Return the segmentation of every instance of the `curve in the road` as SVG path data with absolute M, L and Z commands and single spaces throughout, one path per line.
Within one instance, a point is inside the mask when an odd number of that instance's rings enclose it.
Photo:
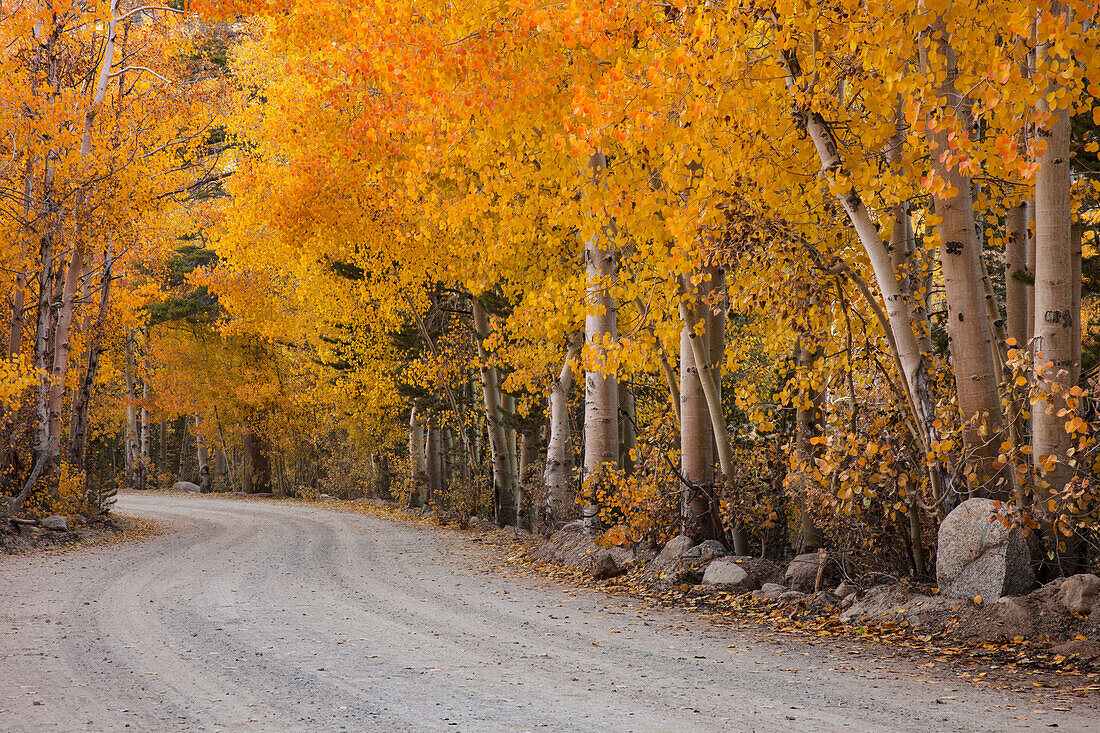
M 678 613 L 645 609 L 591 592 L 574 592 L 538 579 L 511 578 L 486 569 L 485 551 L 467 535 L 313 505 L 165 495 L 125 495 L 117 510 L 168 522 L 173 531 L 145 541 L 0 562 L 0 731 L 206 730 L 243 731 L 505 730 L 652 731 L 932 730 L 989 731 L 1037 729 L 1056 722 L 1062 730 L 1095 730 L 1095 700 L 1038 715 L 1027 697 L 910 673 L 903 663 L 840 653 L 790 640 L 777 644 L 761 632 L 720 628 Z

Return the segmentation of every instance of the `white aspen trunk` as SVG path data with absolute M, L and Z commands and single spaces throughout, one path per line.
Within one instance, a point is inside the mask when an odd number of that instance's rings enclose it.
M 418 408 L 415 404 L 410 410 L 409 429 L 409 449 L 411 480 L 411 486 L 409 498 L 409 506 L 415 508 L 421 504 L 421 493 L 427 484 L 427 466 L 424 453 L 425 443 L 424 425 Z
M 481 433 L 480 426 L 476 417 L 469 426 L 470 435 L 474 437 L 471 439 L 464 439 L 464 444 L 468 444 L 470 450 L 469 461 L 475 472 L 480 471 L 482 459 L 481 444 L 480 437 Z M 476 400 L 476 389 L 474 385 L 472 375 L 468 375 L 467 379 L 466 392 L 467 401 L 471 404 L 475 404 Z
M 102 339 L 107 320 L 114 259 L 110 245 L 104 254 L 103 273 L 97 314 L 91 327 L 90 340 L 87 349 L 87 366 L 82 380 L 73 401 L 70 428 L 69 461 L 71 465 L 84 469 L 89 423 L 90 403 L 98 374 L 99 362 L 102 351 Z
M 520 432 L 519 461 L 519 476 L 521 484 L 526 482 L 532 466 L 537 459 L 539 452 L 540 426 L 531 426 Z
M 619 465 L 624 474 L 629 476 L 634 474 L 634 459 L 632 455 L 637 443 L 635 403 L 634 394 L 631 383 L 621 380 L 618 386 L 619 392 L 618 398 L 620 414 L 619 425 L 619 448 L 620 454 Z
M 456 469 L 454 432 L 448 427 L 443 427 L 441 431 L 442 445 L 442 483 L 445 492 L 458 484 Z M 447 505 L 445 494 L 440 497 L 441 506 Z
M 954 371 L 958 407 L 964 422 L 964 447 L 973 458 L 970 465 L 978 481 L 969 487 L 983 495 L 1001 499 L 1009 497 L 1005 485 L 997 486 L 994 480 L 999 472 L 995 468 L 1002 432 L 1001 409 L 994 353 L 999 353 L 990 336 L 993 328 L 988 315 L 982 277 L 981 246 L 976 237 L 972 179 L 944 160 L 952 151 L 949 136 L 951 129 L 939 129 L 929 132 L 933 145 L 929 166 L 947 187 L 935 194 L 935 213 L 939 217 L 940 259 L 945 286 L 948 336 Z M 956 90 L 957 64 L 944 21 L 939 19 L 930 26 L 936 38 L 926 37 L 920 48 L 921 62 L 926 74 L 934 74 L 938 97 L 947 99 L 946 109 L 954 109 L 964 135 L 970 131 L 969 101 Z M 929 124 L 939 123 L 935 110 L 929 110 Z M 933 52 L 940 61 L 935 65 L 931 59 Z
M 1036 270 L 1036 244 L 1035 240 L 1036 226 L 1035 216 L 1036 212 L 1036 201 L 1034 195 L 1029 201 L 1027 206 L 1028 218 L 1028 224 L 1027 241 L 1025 250 L 1026 254 L 1027 270 L 1029 276 L 1026 290 L 1027 304 L 1027 343 L 1033 351 L 1032 341 L 1035 335 L 1034 325 L 1035 319 L 1035 285 L 1034 278 Z
M 538 508 L 533 506 L 532 499 L 529 491 L 535 479 L 532 475 L 532 467 L 538 459 L 541 434 L 541 423 L 528 425 L 521 433 L 519 451 L 518 493 L 517 502 L 518 526 L 530 529 L 536 518 Z
M 426 452 L 428 496 L 424 506 L 438 506 L 443 493 L 442 455 L 441 432 L 434 417 L 429 419 L 427 430 L 427 447 Z
M 1027 273 L 1027 234 L 1028 218 L 1026 201 L 1009 208 L 1006 215 L 1005 267 L 1004 271 L 1007 336 L 1015 340 L 1017 348 L 1024 348 L 1028 340 L 1027 320 L 1028 316 Z
M 612 242 L 603 240 L 610 235 L 610 228 L 605 226 L 596 230 L 585 244 L 588 312 L 584 323 L 589 365 L 585 377 L 584 449 L 584 472 L 586 478 L 618 464 L 618 400 L 617 369 L 611 349 L 618 337 L 617 322 L 617 305 L 609 290 L 615 275 L 615 255 Z M 586 530 L 590 535 L 600 531 L 599 508 L 594 502 L 584 506 L 583 515 Z M 595 180 L 607 165 L 605 155 L 596 152 L 588 162 Z
M 708 304 L 706 308 L 706 318 L 709 351 L 708 355 L 720 403 L 723 398 L 722 374 L 725 361 L 725 331 L 728 306 L 728 297 L 726 289 L 726 275 L 724 270 L 709 267 L 710 278 Z M 723 481 L 712 493 L 711 511 L 716 535 L 721 539 L 724 534 L 724 525 L 721 503 L 728 495 L 737 493 L 737 487 L 729 485 L 729 481 Z M 716 460 L 717 450 L 715 433 L 711 429 L 711 458 L 712 470 Z
M 167 473 L 168 468 L 167 454 L 168 434 L 169 426 L 167 418 L 162 416 L 159 426 L 158 457 L 157 464 L 159 470 Z
M 911 248 L 911 224 L 907 202 L 902 201 L 893 207 L 891 213 L 893 220 L 888 247 L 891 265 L 908 309 L 913 310 L 910 266 Z M 886 159 L 894 167 L 900 166 L 904 140 L 904 116 L 900 98 L 897 105 L 895 132 L 888 142 L 885 152 Z
M 517 491 L 519 483 L 522 479 L 522 474 L 519 469 L 518 434 L 515 426 L 516 418 L 515 398 L 510 394 L 501 392 L 501 418 L 505 426 L 505 437 L 508 454 L 511 460 L 511 470 L 516 477 Z M 516 506 L 518 511 L 519 505 L 517 492 Z M 498 380 L 498 387 L 501 385 Z
M 917 338 L 918 346 L 922 354 L 930 354 L 933 348 L 931 339 L 930 306 L 930 301 L 933 285 L 933 274 L 930 268 L 923 273 L 914 272 L 913 282 L 915 290 L 911 292 L 911 309 L 913 325 Z M 907 248 L 909 252 L 916 254 L 915 235 L 912 216 L 906 216 L 907 242 Z M 912 267 L 913 261 L 911 257 L 910 262 Z
M 126 338 L 125 379 L 127 398 L 127 418 L 126 449 L 127 471 L 131 488 L 138 489 L 144 489 L 144 484 L 142 478 L 139 442 L 140 438 L 139 430 L 136 385 L 135 380 L 134 338 L 132 330 Z
M 715 443 L 709 410 L 690 341 L 695 337 L 692 323 L 684 325 L 681 335 L 680 379 L 680 426 L 681 474 L 685 481 L 680 487 L 681 532 L 697 542 L 717 538 L 715 519 L 712 515 L 714 484 L 714 462 L 712 447 Z
M 546 500 L 544 508 L 544 522 L 547 533 L 553 533 L 572 514 L 573 500 L 571 488 L 572 468 L 572 452 L 568 403 L 573 380 L 572 364 L 579 358 L 581 349 L 580 334 L 574 334 L 569 337 L 564 363 L 559 375 L 552 384 L 549 400 L 550 426 L 544 472 L 544 481 L 546 489 Z
M 40 254 L 43 263 L 39 278 L 39 288 L 37 308 L 37 323 L 35 341 L 35 368 L 41 376 L 36 389 L 34 410 L 36 430 L 35 434 L 34 453 L 36 463 L 41 462 L 44 468 L 49 456 L 49 407 L 50 387 L 48 365 L 52 316 L 51 301 L 55 275 L 52 260 L 52 234 L 47 234 L 41 239 Z
M 200 493 L 209 493 L 211 489 L 211 477 L 209 464 L 208 451 L 199 428 L 200 417 L 195 416 L 195 429 L 198 475 L 199 479 Z
M 1082 326 L 1081 303 L 1082 277 L 1082 257 L 1084 226 L 1082 221 L 1074 221 L 1071 226 L 1071 282 L 1072 286 L 1071 303 L 1071 312 L 1075 315 L 1072 328 L 1071 343 L 1074 350 L 1072 359 L 1077 366 L 1079 380 L 1082 361 Z
M 894 274 L 893 264 L 876 225 L 858 191 L 854 187 L 836 197 L 847 214 L 871 264 L 882 299 L 893 346 L 906 383 L 910 410 L 926 451 L 936 437 L 934 425 L 935 411 L 930 384 L 920 345 L 908 310 L 907 301 Z M 846 173 L 831 129 L 817 110 L 799 107 L 799 113 L 804 121 L 806 130 L 814 145 L 826 177 Z M 794 50 L 781 50 L 776 59 L 784 73 L 787 89 L 797 101 L 799 93 L 797 80 L 802 73 Z
M 142 406 L 140 412 L 140 460 L 142 468 L 142 474 L 148 480 L 151 465 L 150 456 L 150 424 L 147 403 L 149 395 L 148 383 L 143 380 L 142 391 Z M 187 422 L 186 417 L 182 421 L 184 426 L 185 436 Z
M 49 421 L 47 451 L 50 470 L 57 471 L 60 463 L 61 421 L 71 349 L 71 331 L 75 300 L 84 264 L 84 247 L 83 224 L 85 194 L 82 188 L 76 197 L 76 229 L 72 253 L 65 280 L 54 332 L 54 343 L 47 413 Z M 99 106 L 103 103 L 113 64 L 119 0 L 112 0 L 103 58 L 93 99 L 85 111 L 82 140 L 80 151 L 82 166 L 86 165 L 92 146 L 91 134 L 93 122 Z M 51 491 L 55 493 L 51 482 Z
M 216 447 L 214 454 L 214 475 L 217 477 L 224 477 L 228 475 L 226 455 L 222 447 Z
M 821 418 L 822 395 L 820 390 L 811 385 L 803 389 L 796 415 L 795 455 L 802 466 L 810 466 L 821 452 L 811 440 L 820 434 L 822 429 Z M 803 480 L 797 490 L 798 501 L 801 515 L 802 543 L 801 553 L 809 552 L 824 546 L 824 536 L 811 514 L 806 496 L 809 481 Z M 815 361 L 821 355 L 819 350 L 813 351 L 808 348 L 804 339 L 800 338 L 797 347 L 798 362 L 803 374 L 808 375 L 812 369 Z
M 48 406 L 49 426 L 49 463 L 51 471 L 56 471 L 59 467 L 60 458 L 59 453 L 61 438 L 61 422 L 71 348 L 70 338 L 75 300 L 83 268 L 83 242 L 79 239 L 75 244 L 68 267 L 54 334 L 53 361 L 50 382 L 50 390 Z
M 483 396 L 494 479 L 495 515 L 496 522 L 502 526 L 516 525 L 517 521 L 515 498 L 517 487 L 516 475 L 513 470 L 514 460 L 508 449 L 508 443 L 501 409 L 502 403 L 499 374 L 495 366 L 491 364 L 483 342 L 489 331 L 488 317 L 476 298 L 471 298 L 476 335 L 475 339 L 481 365 Z
M 1035 212 L 1034 329 L 1035 349 L 1034 368 L 1042 391 L 1051 393 L 1044 385 L 1054 383 L 1065 389 L 1076 384 L 1080 365 L 1078 359 L 1080 346 L 1074 343 L 1075 325 L 1080 317 L 1075 300 L 1073 241 L 1071 229 L 1070 122 L 1067 110 L 1051 108 L 1045 95 L 1039 102 L 1039 111 L 1053 115 L 1051 130 L 1039 132 L 1039 137 L 1046 140 L 1046 147 L 1037 160 L 1040 166 L 1035 179 Z M 1061 491 L 1071 474 L 1066 454 L 1071 444 L 1071 437 L 1065 430 L 1065 419 L 1057 414 L 1065 405 L 1060 397 L 1052 396 L 1034 405 L 1032 411 L 1032 447 L 1036 466 L 1042 468 L 1050 456 L 1057 461 L 1052 470 L 1042 472 L 1042 480 L 1049 485 L 1049 493 Z M 1047 491 L 1038 491 L 1035 498 L 1039 514 L 1045 514 Z M 1052 5 L 1055 15 L 1067 12 L 1059 2 Z M 1044 44 L 1037 52 L 1049 57 L 1049 48 Z M 1053 95 L 1059 87 L 1053 82 L 1047 94 Z
M 725 344 L 726 313 L 728 306 L 728 299 L 726 293 L 726 276 L 724 271 L 712 268 L 710 272 L 711 276 L 710 287 L 711 299 L 715 302 L 708 307 L 708 320 L 707 329 L 709 348 L 709 356 L 718 391 L 722 394 L 722 372 L 725 360 Z
M 680 314 L 687 335 L 694 364 L 706 401 L 719 459 L 719 465 L 724 477 L 733 477 L 733 457 L 731 440 L 726 422 L 720 394 L 709 359 L 708 343 L 699 338 L 692 326 L 701 320 L 682 298 L 679 305 Z M 730 529 L 736 554 L 742 555 L 749 554 L 748 542 L 743 530 L 739 525 L 735 524 Z M 681 282 L 682 295 L 686 296 L 690 291 L 689 283 Z

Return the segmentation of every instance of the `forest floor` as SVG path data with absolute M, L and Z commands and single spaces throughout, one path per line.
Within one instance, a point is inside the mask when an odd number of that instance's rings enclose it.
M 835 635 L 822 638 L 749 621 L 716 623 L 704 613 L 546 575 L 520 557 L 519 545 L 494 533 L 472 533 L 325 504 L 165 494 L 121 495 L 117 511 L 161 530 L 142 532 L 140 541 L 82 547 L 80 551 L 0 557 L 0 731 L 201 730 L 211 731 L 372 730 L 934 730 L 939 731 L 1094 730 L 1100 708 L 1094 677 L 938 661 L 921 650 Z
M 90 520 L 81 518 L 68 529 L 61 531 L 51 530 L 39 525 L 0 524 L 0 556 L 59 551 L 108 543 L 121 542 L 146 536 L 158 530 L 155 523 L 136 518 L 110 514 Z

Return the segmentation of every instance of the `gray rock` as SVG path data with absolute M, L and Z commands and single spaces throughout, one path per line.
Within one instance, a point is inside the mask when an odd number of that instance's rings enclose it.
M 589 571 L 594 580 L 602 580 L 617 576 L 629 571 L 635 564 L 636 559 L 633 551 L 622 547 L 612 546 L 595 550 L 590 560 Z
M 719 542 L 715 540 L 707 540 L 697 545 L 691 547 L 680 556 L 686 558 L 696 559 L 702 562 L 709 562 L 717 558 L 729 555 L 728 550 Z
M 665 572 L 680 564 L 684 554 L 693 547 L 692 541 L 688 536 L 678 535 L 668 541 L 652 562 L 648 570 L 657 578 L 661 578 Z
M 778 596 L 780 600 L 795 600 L 803 598 L 805 594 L 799 591 L 795 590 L 787 590 Z
M 697 557 L 687 556 L 696 546 L 688 536 L 678 535 L 670 540 L 648 566 L 645 574 L 661 585 L 695 584 L 700 582 L 705 564 L 701 559 L 702 549 Z
M 687 551 L 693 547 L 692 539 L 684 535 L 679 535 L 669 540 L 655 559 L 655 563 L 666 565 L 683 557 Z
M 495 524 L 481 517 L 475 516 L 468 519 L 468 528 L 475 531 L 485 532 L 494 530 L 498 528 Z
M 820 561 L 818 552 L 800 554 L 794 558 L 788 566 L 784 576 L 786 582 L 791 589 L 806 593 L 814 593 Z M 835 561 L 831 555 L 827 555 L 825 561 L 825 571 L 822 578 L 822 583 L 832 585 L 837 575 Z
M 995 510 L 994 501 L 975 497 L 965 501 L 949 513 L 940 527 L 937 551 L 937 579 L 941 592 L 949 596 L 964 598 L 980 596 L 991 601 L 1006 595 L 1018 595 L 1026 593 L 1035 585 L 1035 577 L 1031 565 L 1030 552 L 1026 541 L 1019 529 L 1006 527 L 1001 521 L 994 519 Z
M 776 583 L 764 583 L 760 589 L 752 592 L 750 597 L 757 599 L 773 599 L 778 597 L 786 591 L 785 587 Z
M 572 531 L 568 528 L 563 528 L 533 550 L 532 555 L 535 559 L 570 566 L 586 571 L 593 578 L 598 580 L 617 576 L 629 571 L 642 562 L 642 554 L 632 549 L 617 547 L 602 547 L 597 545 L 592 538 L 582 532 Z
M 784 566 L 771 560 L 750 556 L 728 556 L 727 558 L 742 566 L 759 587 L 769 583 L 782 584 L 785 570 Z
M 1072 613 L 1088 614 L 1100 595 L 1100 577 L 1090 574 L 1077 574 L 1064 579 L 1058 592 L 1058 600 Z
M 69 521 L 66 516 L 56 515 L 51 515 L 42 520 L 41 521 L 41 526 L 52 531 L 69 531 Z
M 758 585 L 742 565 L 728 558 L 719 558 L 710 563 L 704 572 L 702 581 L 704 585 L 711 585 L 720 586 L 734 593 L 745 593 L 756 589 Z
M 858 594 L 860 588 L 854 584 L 844 581 L 835 589 L 835 594 L 839 599 L 844 599 L 852 595 Z
M 172 489 L 175 491 L 198 493 L 202 493 L 201 487 L 198 485 L 188 481 L 178 481 L 173 484 Z

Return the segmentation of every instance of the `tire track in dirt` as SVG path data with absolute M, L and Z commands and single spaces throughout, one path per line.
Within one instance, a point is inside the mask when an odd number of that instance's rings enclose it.
M 52 555 L 0 560 L 0 731 L 144 730 L 307 731 L 370 730 L 861 730 L 1035 730 L 1056 722 L 1062 730 L 1089 731 L 1098 713 L 1095 699 L 1035 714 L 1040 704 L 1021 694 L 982 689 L 875 654 L 849 655 L 756 630 L 720 628 L 678 612 L 634 607 L 628 599 L 562 587 L 540 578 L 508 577 L 488 568 L 488 552 L 467 534 L 316 505 L 157 494 L 122 496 L 118 510 L 168 523 L 173 531 L 146 540 Z

